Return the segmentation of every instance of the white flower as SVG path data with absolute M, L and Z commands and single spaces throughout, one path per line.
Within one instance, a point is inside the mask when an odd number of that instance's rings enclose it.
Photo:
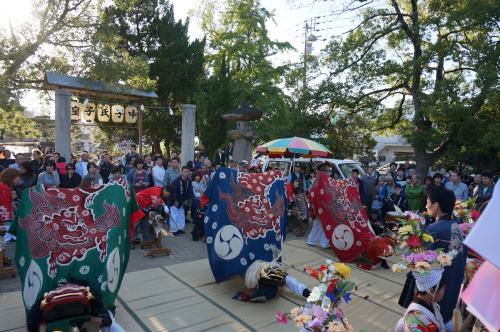
M 313 288 L 308 298 L 307 297 L 307 302 L 311 303 L 315 303 L 315 302 L 319 301 L 322 295 L 319 289 L 319 286 L 317 286 Z
M 326 261 L 326 265 L 330 265 L 334 262 L 332 260 L 328 259 Z
M 331 264 L 328 266 L 328 270 L 332 273 L 335 273 L 336 272 L 336 268 L 335 268 L 334 264 L 329 263 Z
M 215 212 L 217 211 L 218 207 L 215 203 L 212 207 L 212 211 Z M 223 174 L 222 172 L 221 174 Z

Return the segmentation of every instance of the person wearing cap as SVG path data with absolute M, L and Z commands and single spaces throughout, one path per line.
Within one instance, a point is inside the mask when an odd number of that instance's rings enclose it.
M 444 269 L 440 268 L 422 273 L 415 271 L 411 271 L 416 281 L 417 291 L 415 297 L 408 307 L 403 317 L 399 321 L 394 332 L 428 332 L 432 331 L 441 332 L 446 332 L 444 321 L 440 311 L 440 307 L 438 302 L 442 300 L 445 294 L 446 284 L 445 279 L 442 278 L 443 270 Z
M 244 173 L 248 172 L 248 162 L 246 160 L 242 160 L 239 165 L 240 165 L 239 170 L 240 172 L 244 172 Z
M 455 203 L 455 196 L 453 192 L 446 189 L 442 186 L 431 188 L 428 196 L 426 208 L 428 214 L 433 216 L 436 221 L 425 229 L 429 234 L 433 236 L 434 241 L 429 249 L 435 250 L 442 249 L 446 252 L 456 251 L 457 253 L 451 265 L 444 268 L 443 276 L 447 282 L 447 287 L 446 294 L 439 303 L 442 316 L 448 329 L 452 331 L 452 315 L 458 299 L 462 282 L 463 282 L 466 264 L 467 250 L 463 245 L 464 235 L 459 225 L 453 216 L 453 211 Z

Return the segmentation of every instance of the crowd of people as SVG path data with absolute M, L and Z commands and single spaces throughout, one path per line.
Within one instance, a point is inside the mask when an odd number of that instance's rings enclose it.
M 214 163 L 202 155 L 198 155 L 182 167 L 176 152 L 167 157 L 156 155 L 138 155 L 136 146 L 132 144 L 125 156 L 114 158 L 106 153 L 94 158 L 84 151 L 78 159 L 67 160 L 57 152 L 34 150 L 29 158 L 23 154 L 16 154 L 13 159 L 9 150 L 0 150 L 0 222 L 7 226 L 12 220 L 23 189 L 39 184 L 63 188 L 84 188 L 127 179 L 137 195 L 139 205 L 143 207 L 150 206 L 155 195 L 161 197 L 165 213 L 170 215 L 168 220 L 170 231 L 175 235 L 183 235 L 188 211 L 194 224 L 192 234 L 195 241 L 204 239 L 203 225 L 202 196 L 217 168 L 224 166 L 243 172 L 261 172 L 259 165 L 252 166 L 245 160 L 238 162 L 232 159 L 232 145 L 225 150 L 219 149 L 213 159 Z M 418 304 L 428 309 L 430 304 L 440 300 L 443 323 L 449 323 L 463 279 L 467 250 L 462 246 L 463 234 L 458 235 L 453 211 L 456 200 L 465 201 L 471 197 L 476 197 L 476 208 L 481 212 L 492 197 L 494 188 L 494 178 L 490 173 L 484 172 L 467 177 L 456 170 L 431 169 L 425 178 L 420 178 L 415 169 L 407 162 L 402 166 L 392 163 L 387 174 L 381 176 L 374 166 L 369 166 L 363 176 L 358 168 L 352 169 L 351 178 L 359 184 L 361 202 L 366 209 L 375 233 L 383 232 L 386 214 L 395 210 L 425 212 L 428 219 L 427 229 L 434 237 L 434 247 L 446 250 L 459 250 L 460 255 L 438 280 L 427 288 L 418 286 L 417 297 Z M 309 234 L 306 241 L 308 245 L 314 246 L 319 242 L 321 247 L 328 248 L 329 244 L 318 218 L 311 218 L 309 209 L 308 192 L 314 183 L 317 171 L 325 171 L 337 180 L 340 176 L 334 165 L 322 164 L 306 173 L 299 165 L 295 165 L 286 178 L 286 192 L 288 197 L 290 215 L 288 229 L 299 237 L 304 236 L 309 228 Z M 133 242 L 139 242 L 139 233 L 143 239 L 148 236 L 147 223 L 145 219 L 136 224 Z M 5 241 L 16 240 L 11 235 L 7 234 Z M 407 304 L 415 299 L 401 300 Z M 384 260 L 382 266 L 389 269 Z M 447 287 L 443 295 L 444 283 Z

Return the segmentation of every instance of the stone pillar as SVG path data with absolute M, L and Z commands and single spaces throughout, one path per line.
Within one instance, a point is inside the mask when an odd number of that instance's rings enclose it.
M 188 104 L 184 104 L 182 107 L 182 121 L 181 144 L 181 162 L 182 166 L 186 165 L 188 161 L 194 161 L 194 140 L 195 136 L 196 114 L 196 105 Z
M 239 162 L 245 160 L 249 162 L 252 158 L 252 142 L 253 134 L 247 121 L 237 121 L 237 130 L 230 132 L 230 137 L 234 139 L 233 159 Z
M 71 110 L 71 98 L 72 94 L 68 91 L 63 89 L 56 89 L 55 92 L 55 151 L 59 153 L 63 156 L 69 161 L 71 160 L 71 120 L 70 116 Z

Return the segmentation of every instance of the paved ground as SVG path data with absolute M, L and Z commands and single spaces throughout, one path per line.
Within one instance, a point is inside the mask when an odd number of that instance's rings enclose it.
M 207 258 L 206 243 L 199 241 L 193 241 L 190 234 L 192 227 L 192 223 L 188 223 L 186 227 L 186 234 L 181 236 L 164 238 L 164 244 L 173 251 L 172 256 L 160 256 L 153 258 L 147 257 L 143 257 L 143 253 L 138 249 L 131 250 L 130 258 L 126 272 L 132 272 L 155 268 L 180 263 Z M 7 279 L 0 279 L 0 293 L 16 291 L 21 290 L 21 285 L 18 278 L 9 278 Z M 12 258 L 14 257 L 15 244 L 10 244 L 6 251 L 8 256 Z M 287 241 L 293 239 L 297 239 L 292 233 L 288 233 L 287 237 Z

